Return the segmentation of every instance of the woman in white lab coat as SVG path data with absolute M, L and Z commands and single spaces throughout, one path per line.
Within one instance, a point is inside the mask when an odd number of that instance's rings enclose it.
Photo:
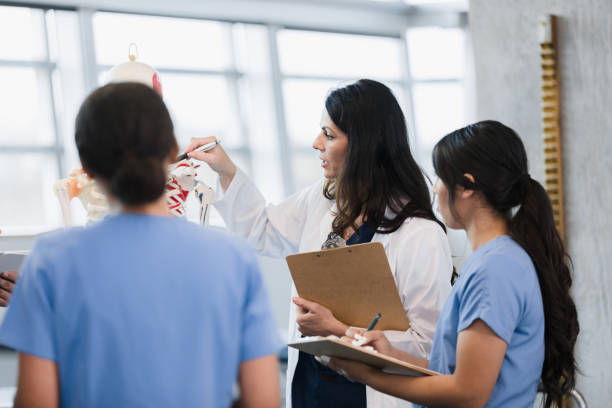
M 321 164 L 325 178 L 276 205 L 269 205 L 249 178 L 235 166 L 220 146 L 206 152 L 193 151 L 196 147 L 212 142 L 214 138 L 195 139 L 186 151 L 194 158 L 206 161 L 219 176 L 218 198 L 214 204 L 230 230 L 242 235 L 263 255 L 281 257 L 300 252 L 319 250 L 326 241 L 346 241 L 350 244 L 373 241 L 382 243 L 389 261 L 406 314 L 412 326 L 406 332 L 386 331 L 385 335 L 395 347 L 423 358 L 428 358 L 438 317 L 450 289 L 452 266 L 449 246 L 443 225 L 435 218 L 425 177 L 411 154 L 405 120 L 399 104 L 388 87 L 373 80 L 360 80 L 355 83 L 333 90 L 326 99 L 321 121 L 321 129 L 312 146 L 320 152 Z M 286 407 L 387 407 L 412 406 L 406 402 L 344 380 L 309 356 L 289 349 L 286 395 Z M 344 335 L 350 327 L 336 319 L 329 309 L 299 297 L 292 287 L 293 301 L 297 306 L 290 309 L 289 340 L 305 335 Z

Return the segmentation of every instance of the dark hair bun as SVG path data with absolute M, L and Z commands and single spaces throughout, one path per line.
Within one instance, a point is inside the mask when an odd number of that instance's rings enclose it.
M 154 201 L 161 196 L 165 188 L 166 180 L 166 174 L 159 159 L 150 157 L 141 158 L 130 155 L 127 155 L 115 173 L 110 181 L 112 194 L 116 197 L 123 203 L 129 205 L 138 205 L 148 203 Z
M 160 96 L 154 90 L 143 84 L 127 82 L 107 85 L 92 92 L 81 106 L 76 122 L 75 131 L 75 140 L 81 161 L 85 169 L 96 179 L 104 180 L 110 187 L 111 192 L 122 204 L 129 205 L 143 204 L 155 201 L 164 193 L 166 178 L 166 163 L 169 158 L 175 156 L 177 148 L 172 122 L 168 111 Z

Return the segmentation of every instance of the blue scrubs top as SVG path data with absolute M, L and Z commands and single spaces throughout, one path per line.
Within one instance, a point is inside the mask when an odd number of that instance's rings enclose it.
M 439 318 L 428 368 L 444 374 L 451 374 L 455 371 L 457 339 L 460 332 L 468 328 L 475 320 L 480 319 L 499 337 L 508 344 L 499 376 L 491 396 L 486 406 L 500 408 L 532 407 L 541 373 L 544 357 L 544 314 L 541 293 L 537 274 L 530 257 L 523 248 L 507 235 L 495 239 L 478 248 L 468 259 L 447 300 Z
M 229 407 L 240 363 L 276 353 L 280 346 L 255 254 L 239 239 L 176 218 L 130 214 L 109 217 L 93 227 L 66 230 L 40 238 L 24 264 L 0 333 L 0 343 L 19 351 L 57 362 L 59 370 L 61 405 L 65 407 Z

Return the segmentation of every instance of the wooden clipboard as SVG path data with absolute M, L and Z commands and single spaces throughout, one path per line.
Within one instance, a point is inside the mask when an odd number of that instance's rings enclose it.
M 439 373 L 398 359 L 365 349 L 359 346 L 355 346 L 341 340 L 334 336 L 327 337 L 316 337 L 304 338 L 292 343 L 287 344 L 291 347 L 312 355 L 319 356 L 323 355 L 357 361 L 378 368 L 387 373 L 392 374 L 418 376 L 439 375 Z
M 347 325 L 366 328 L 378 312 L 382 315 L 375 329 L 380 330 L 394 330 L 405 331 L 410 327 L 382 244 L 378 242 L 373 242 L 312 252 L 291 255 L 286 258 L 295 286 L 300 297 L 320 304 L 331 310 L 336 318 Z

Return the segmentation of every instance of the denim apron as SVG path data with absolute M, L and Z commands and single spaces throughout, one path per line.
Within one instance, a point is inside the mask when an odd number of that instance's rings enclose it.
M 292 408 L 366 408 L 367 404 L 366 397 L 366 390 L 363 384 L 352 382 L 316 361 L 313 356 L 300 351 L 298 361 L 292 383 Z M 374 236 L 374 232 L 364 224 L 346 241 L 346 245 L 360 244 L 370 242 Z

